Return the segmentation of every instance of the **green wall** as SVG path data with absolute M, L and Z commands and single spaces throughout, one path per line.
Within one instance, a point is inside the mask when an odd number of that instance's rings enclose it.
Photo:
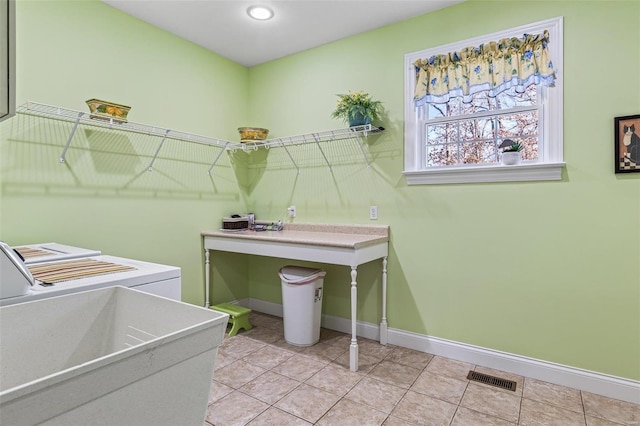
M 388 224 L 391 228 L 388 306 L 389 327 L 420 333 L 632 379 L 640 379 L 640 181 L 637 175 L 613 175 L 612 117 L 640 113 L 639 4 L 635 2 L 472 1 L 248 69 L 163 32 L 96 1 L 74 2 L 18 0 L 18 104 L 30 100 L 84 110 L 84 100 L 94 97 L 132 105 L 131 120 L 235 141 L 237 126 L 267 126 L 274 137 L 324 130 L 343 126 L 329 117 L 339 92 L 363 89 L 384 102 L 386 133 L 369 138 L 365 147 L 372 166 L 368 168 L 355 142 L 326 143 L 326 154 L 334 166 L 330 172 L 318 150 L 309 144 L 290 151 L 302 169 L 299 175 L 282 149 L 234 155 L 235 168 L 226 154 L 210 176 L 205 173 L 217 153 L 208 147 L 176 143 L 165 148 L 152 173 L 145 170 L 159 141 L 124 135 L 82 134 L 74 143 L 65 165 L 57 161 L 69 130 L 67 125 L 44 123 L 19 115 L 1 126 L 0 238 L 11 244 L 57 241 L 182 267 L 184 301 L 203 303 L 201 231 L 218 227 L 221 216 L 248 210 L 265 219 L 283 218 L 287 205 L 296 204 L 299 222 Z M 561 182 L 407 186 L 403 177 L 403 57 L 411 52 L 557 16 L 564 16 L 564 154 L 567 167 Z M 277 270 L 289 260 L 214 253 L 214 302 L 250 297 L 279 303 L 281 298 Z M 379 263 L 359 267 L 359 320 L 379 323 Z M 349 318 L 348 268 L 326 267 L 324 312 Z M 379 207 L 379 221 L 368 220 L 368 205 Z M 615 71 L 615 78 L 602 84 L 603 75 Z
M 613 117 L 640 112 L 640 61 L 638 53 L 640 6 L 638 2 L 581 2 L 471 1 L 250 69 L 252 120 L 268 125 L 275 136 L 341 127 L 329 117 L 339 92 L 364 89 L 383 102 L 388 116 L 383 124 L 389 131 L 367 143 L 373 166 L 368 170 L 354 143 L 332 142 L 328 157 L 337 163 L 330 173 L 319 153 L 308 147 L 292 150 L 293 157 L 307 164 L 298 176 L 284 153 L 271 150 L 267 158 L 250 165 L 256 180 L 251 197 L 258 215 L 278 218 L 289 203 L 297 205 L 298 221 L 390 224 L 391 230 L 388 306 L 389 327 L 396 328 L 629 378 L 640 379 L 640 181 L 637 176 L 613 175 Z M 403 58 L 407 53 L 546 19 L 564 15 L 564 156 L 567 166 L 562 181 L 550 182 L 407 186 L 403 178 Z M 276 281 L 268 279 L 282 262 L 257 260 L 251 262 L 251 296 L 280 301 Z M 340 271 L 341 275 L 327 274 L 326 293 L 341 295 L 325 302 L 324 310 L 348 318 L 348 271 Z M 379 322 L 378 296 L 369 290 L 358 319 L 374 323 Z M 379 221 L 368 220 L 368 205 L 379 207 Z M 613 71 L 613 78 L 605 83 L 602 78 Z M 381 267 L 368 265 L 367 274 Z
M 174 265 L 182 268 L 183 300 L 202 305 L 204 296 L 201 230 L 218 228 L 222 216 L 245 210 L 245 201 L 238 190 L 237 175 L 225 153 L 209 177 L 207 170 L 219 151 L 213 147 L 167 140 L 151 173 L 146 170 L 161 139 L 137 135 L 81 129 L 74 137 L 64 165 L 58 160 L 71 129 L 70 125 L 19 114 L 1 126 L 2 195 L 0 209 L 0 238 L 12 245 L 53 241 L 98 249 L 108 254 Z M 17 1 L 17 105 L 32 101 L 88 112 L 85 101 L 93 97 L 132 106 L 128 120 L 187 132 L 229 139 L 237 138 L 236 127 L 246 124 L 248 92 L 248 69 L 127 15 L 99 1 Z M 247 297 L 246 284 L 232 290 L 220 284 L 216 291 L 224 298 Z M 245 265 L 246 261 L 230 257 L 226 263 Z

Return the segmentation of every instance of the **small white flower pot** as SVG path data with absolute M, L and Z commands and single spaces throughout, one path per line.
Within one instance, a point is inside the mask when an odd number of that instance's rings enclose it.
M 520 164 L 521 160 L 521 152 L 503 152 L 501 157 L 503 166 L 504 165 L 516 165 Z

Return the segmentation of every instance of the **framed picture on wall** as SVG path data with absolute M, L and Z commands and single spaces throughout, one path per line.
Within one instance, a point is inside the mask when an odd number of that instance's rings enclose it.
M 640 172 L 640 114 L 635 115 L 618 117 L 614 117 L 615 169 L 615 173 L 623 173 Z

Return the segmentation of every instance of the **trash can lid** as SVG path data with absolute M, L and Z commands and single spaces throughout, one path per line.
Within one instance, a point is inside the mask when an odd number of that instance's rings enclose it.
M 308 283 L 318 278 L 325 276 L 326 272 L 320 269 L 311 268 L 296 266 L 288 265 L 280 269 L 279 274 L 282 280 L 286 281 L 288 283 L 297 284 L 301 284 Z

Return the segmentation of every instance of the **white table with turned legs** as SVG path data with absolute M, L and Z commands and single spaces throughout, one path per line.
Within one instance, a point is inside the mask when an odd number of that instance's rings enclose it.
M 263 232 L 245 231 L 236 232 L 214 231 L 202 232 L 205 261 L 205 307 L 209 307 L 211 282 L 210 277 L 210 250 L 230 252 L 348 266 L 351 266 L 351 320 L 350 371 L 358 371 L 358 346 L 356 333 L 357 315 L 357 269 L 359 265 L 378 259 L 382 259 L 382 315 L 379 331 L 379 342 L 385 346 L 388 340 L 387 335 L 386 301 L 387 283 L 387 265 L 389 234 L 389 226 L 301 224 L 286 224 L 284 231 L 267 231 Z

